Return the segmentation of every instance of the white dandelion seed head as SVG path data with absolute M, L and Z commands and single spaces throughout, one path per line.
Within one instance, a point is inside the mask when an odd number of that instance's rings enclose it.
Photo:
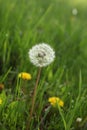
M 81 116 L 80 118 L 79 116 L 76 120 L 76 122 L 81 122 L 82 120 Z
M 55 53 L 53 49 L 47 44 L 43 43 L 39 43 L 41 44 L 38 44 L 32 47 L 29 51 L 29 56 L 31 63 L 33 63 L 35 66 L 40 67 L 44 67 L 48 65 L 53 62 L 55 57 Z
M 75 7 L 72 11 L 72 14 L 76 16 L 78 13 L 78 11 Z

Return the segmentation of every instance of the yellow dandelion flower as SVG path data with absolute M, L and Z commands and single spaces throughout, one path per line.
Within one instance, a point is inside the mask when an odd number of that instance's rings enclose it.
M 18 74 L 18 78 L 21 78 L 25 80 L 31 80 L 31 74 L 24 72 L 22 72 Z
M 47 100 L 49 101 L 51 105 L 55 107 L 57 104 L 62 107 L 64 106 L 64 103 L 60 98 L 56 97 L 51 97 Z
M 2 99 L 0 97 L 0 106 L 2 103 Z

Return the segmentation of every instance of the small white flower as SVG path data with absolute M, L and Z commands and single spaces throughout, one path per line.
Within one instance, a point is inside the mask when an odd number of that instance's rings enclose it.
M 78 11 L 75 7 L 72 11 L 73 16 L 74 15 L 77 15 L 78 13 Z
M 30 60 L 35 66 L 39 67 L 43 67 L 49 65 L 52 61 L 53 63 L 53 61 L 55 57 L 55 53 L 53 49 L 47 44 L 43 43 L 39 44 L 38 44 L 32 47 L 29 51 L 29 56 Z
M 76 120 L 76 122 L 80 123 L 82 120 L 81 116 L 80 118 L 79 116 Z

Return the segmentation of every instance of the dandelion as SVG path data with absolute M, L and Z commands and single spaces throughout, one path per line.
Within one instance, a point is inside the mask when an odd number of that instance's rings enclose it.
M 18 77 L 23 79 L 26 80 L 30 80 L 31 78 L 31 74 L 24 72 L 22 72 L 18 74 Z
M 78 13 L 78 11 L 75 7 L 72 11 L 72 13 L 75 17 Z
M 2 99 L 0 97 L 0 106 L 2 103 Z
M 79 116 L 76 120 L 77 124 L 78 123 L 82 122 L 82 118 L 80 117 Z
M 55 53 L 53 49 L 47 44 L 43 43 L 36 45 L 32 47 L 29 51 L 29 56 L 31 63 L 33 63 L 35 66 L 40 67 L 44 67 L 48 65 L 53 62 L 55 57 Z
M 29 130 L 30 125 L 34 110 L 34 107 L 36 98 L 36 94 L 39 81 L 42 67 L 44 67 L 50 64 L 54 61 L 55 56 L 55 52 L 54 51 L 49 45 L 44 43 L 40 43 L 40 44 L 34 46 L 28 51 L 30 52 L 28 52 L 31 63 L 37 67 L 39 67 L 38 73 L 37 76 L 36 83 L 34 89 L 32 100 L 32 104 L 29 116 L 28 117 L 28 121 L 26 130 Z
M 60 98 L 56 97 L 51 97 L 47 100 L 49 101 L 51 105 L 55 107 L 57 105 L 58 105 L 62 107 L 64 106 L 64 103 Z

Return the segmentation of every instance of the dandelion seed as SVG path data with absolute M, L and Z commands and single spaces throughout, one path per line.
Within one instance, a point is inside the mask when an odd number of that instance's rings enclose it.
M 0 97 L 0 106 L 2 103 L 2 99 Z
M 32 47 L 29 51 L 29 56 L 31 63 L 33 63 L 35 66 L 40 67 L 44 67 L 48 65 L 53 62 L 55 57 L 55 53 L 53 49 L 47 44 L 43 43 L 36 45 Z
M 72 14 L 76 16 L 78 13 L 78 11 L 75 7 L 72 11 Z
M 22 72 L 18 74 L 18 77 L 23 79 L 26 80 L 30 80 L 31 79 L 31 75 L 30 74 L 25 72 Z
M 47 100 L 49 101 L 51 105 L 55 107 L 57 105 L 58 105 L 62 107 L 64 106 L 64 103 L 60 98 L 56 97 L 51 97 Z
M 81 116 L 80 118 L 79 116 L 76 120 L 76 122 L 80 123 L 82 120 Z

